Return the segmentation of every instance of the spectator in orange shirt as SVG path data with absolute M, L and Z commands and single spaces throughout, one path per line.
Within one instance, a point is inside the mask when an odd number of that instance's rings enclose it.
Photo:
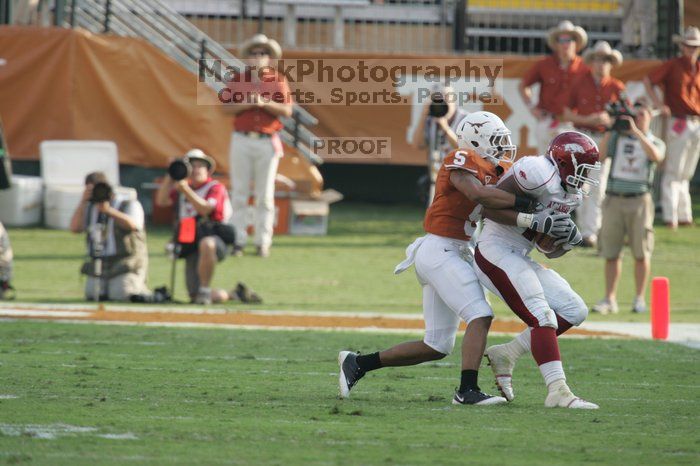
M 680 43 L 682 55 L 665 62 L 653 71 L 645 80 L 645 86 L 655 105 L 666 116 L 671 116 L 667 141 L 667 155 L 663 168 L 663 175 L 661 179 L 661 200 L 663 221 L 673 230 L 679 226 L 691 226 L 693 223 L 689 185 L 697 166 L 700 155 L 700 64 L 697 59 L 700 54 L 700 30 L 696 27 L 688 27 L 683 36 L 674 35 L 674 41 Z M 662 87 L 664 92 L 663 102 L 654 89 L 654 85 Z
M 590 71 L 578 79 L 570 93 L 567 106 L 564 110 L 564 119 L 572 122 L 577 130 L 589 135 L 598 145 L 613 122 L 606 110 L 606 106 L 613 102 L 621 100 L 625 89 L 624 84 L 611 76 L 611 68 L 620 66 L 623 60 L 622 53 L 613 49 L 606 41 L 598 41 L 595 46 L 584 53 L 584 62 L 591 67 Z M 601 204 L 604 197 L 609 169 L 609 159 L 600 170 L 600 185 L 589 187 L 590 195 L 584 198 L 582 205 L 577 211 L 577 223 L 583 238 L 582 245 L 592 247 L 596 246 L 598 231 L 601 225 Z
M 230 154 L 230 173 L 232 189 L 233 223 L 236 229 L 236 243 L 233 251 L 234 255 L 242 255 L 247 239 L 246 230 L 247 226 L 246 215 L 248 200 L 251 194 L 251 182 L 254 186 L 253 193 L 255 199 L 256 213 L 254 221 L 256 254 L 267 258 L 271 248 L 274 216 L 274 186 L 279 160 L 282 155 L 282 145 L 278 132 L 284 127 L 278 117 L 292 117 L 292 102 L 289 86 L 284 76 L 274 70 L 271 59 L 281 58 L 281 49 L 278 43 L 262 34 L 257 34 L 242 45 L 240 54 L 247 62 L 246 70 L 235 75 L 228 85 L 232 102 L 224 107 L 226 112 L 235 115 Z
M 549 47 L 553 50 L 552 54 L 540 60 L 526 73 L 519 86 L 520 95 L 534 117 L 537 121 L 536 132 L 536 138 L 538 154 L 544 154 L 552 139 L 561 132 L 569 129 L 567 125 L 562 124 L 559 119 L 567 102 L 567 97 L 574 82 L 589 70 L 577 53 L 587 45 L 587 35 L 583 28 L 574 25 L 569 21 L 562 21 L 557 27 L 549 31 L 547 39 Z M 531 86 L 540 83 L 539 97 L 537 102 L 533 102 Z

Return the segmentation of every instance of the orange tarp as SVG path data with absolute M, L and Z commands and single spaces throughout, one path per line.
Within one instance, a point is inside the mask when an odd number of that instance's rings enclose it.
M 38 144 L 46 139 L 113 140 L 118 144 L 120 163 L 148 167 L 165 167 L 169 157 L 180 155 L 193 147 L 199 147 L 213 155 L 222 171 L 227 171 L 231 121 L 217 107 L 197 105 L 197 78 L 149 44 L 139 39 L 97 35 L 71 29 L 0 26 L 0 57 L 7 62 L 0 69 L 0 109 L 12 158 L 17 160 L 38 159 Z
M 101 35 L 67 29 L 0 26 L 0 58 L 7 63 L 0 67 L 0 114 L 4 122 L 10 153 L 17 160 L 37 160 L 39 142 L 48 139 L 104 139 L 116 141 L 119 149 L 120 163 L 148 167 L 165 167 L 169 157 L 182 154 L 191 147 L 200 147 L 214 156 L 222 172 L 227 172 L 231 120 L 215 105 L 198 105 L 197 96 L 208 95 L 215 99 L 214 93 L 196 82 L 198 78 L 141 39 Z M 425 151 L 411 147 L 405 139 L 415 111 L 410 104 L 390 105 L 310 105 L 305 107 L 320 120 L 314 131 L 321 136 L 352 137 L 391 137 L 391 159 L 337 160 L 346 163 L 421 165 L 426 161 Z M 517 81 L 537 58 L 490 57 L 503 60 L 503 104 L 483 106 L 487 110 L 499 114 L 513 132 L 521 154 L 534 153 L 534 141 L 531 134 L 534 122 L 517 95 Z M 420 57 L 295 52 L 285 54 L 285 58 L 364 59 L 370 65 L 400 59 L 407 63 L 435 64 L 442 67 L 463 64 L 466 56 Z M 658 61 L 628 61 L 613 74 L 639 88 L 640 81 Z M 318 84 L 291 83 L 292 89 L 318 89 Z M 393 84 L 388 80 L 376 87 L 391 88 Z

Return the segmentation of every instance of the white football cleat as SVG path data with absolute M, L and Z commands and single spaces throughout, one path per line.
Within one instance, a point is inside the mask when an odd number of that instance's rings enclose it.
M 495 377 L 496 386 L 504 398 L 509 402 L 514 399 L 514 392 L 512 384 L 512 375 L 515 363 L 508 355 L 504 345 L 495 345 L 486 349 L 484 354 L 487 359 Z
M 545 407 L 552 408 L 559 407 L 573 409 L 599 409 L 598 405 L 584 400 L 575 396 L 567 385 L 564 383 L 556 389 L 549 392 L 544 403 Z

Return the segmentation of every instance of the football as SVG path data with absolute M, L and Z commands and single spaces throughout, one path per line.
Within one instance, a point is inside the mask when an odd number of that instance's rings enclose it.
M 551 236 L 547 235 L 543 233 L 538 233 L 534 240 L 537 250 L 544 254 L 551 253 L 561 248 L 554 244 L 557 239 Z

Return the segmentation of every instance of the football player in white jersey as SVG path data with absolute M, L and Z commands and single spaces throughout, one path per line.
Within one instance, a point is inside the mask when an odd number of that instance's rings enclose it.
M 534 246 L 551 258 L 563 255 L 581 241 L 581 235 L 572 220 L 560 239 L 553 241 L 543 237 L 527 227 L 530 223 L 529 214 L 504 212 L 486 209 L 483 214 L 486 219 L 475 253 L 475 269 L 480 280 L 488 289 L 503 299 L 515 313 L 530 327 L 510 343 L 489 347 L 484 354 L 490 361 L 499 388 L 506 399 L 513 400 L 511 377 L 515 361 L 530 350 L 539 367 L 548 389 L 545 406 L 586 409 L 597 409 L 598 405 L 580 399 L 573 394 L 567 384 L 559 352 L 557 336 L 570 328 L 583 322 L 589 310 L 581 298 L 559 274 L 536 263 L 529 255 Z M 585 183 L 596 184 L 594 171 L 600 170 L 598 147 L 591 138 L 581 133 L 571 131 L 560 134 L 553 140 L 544 156 L 524 157 L 517 161 L 498 183 L 498 188 L 519 195 L 525 194 L 535 199 L 545 207 L 564 213 L 569 213 L 579 206 L 585 193 L 581 190 Z M 505 215 L 511 215 L 511 224 L 506 223 Z

